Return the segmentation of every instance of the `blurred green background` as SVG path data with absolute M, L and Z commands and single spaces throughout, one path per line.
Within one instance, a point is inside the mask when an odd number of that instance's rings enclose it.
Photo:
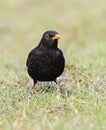
M 88 60 L 94 60 L 94 64 L 96 62 L 95 67 L 106 64 L 105 56 L 106 58 L 106 50 L 105 52 L 106 44 L 106 35 L 105 37 L 106 29 L 105 25 L 106 21 L 106 4 L 105 0 L 98 1 L 96 0 L 90 1 L 92 0 L 75 0 L 77 1 L 71 0 L 55 1 L 31 0 L 33 1 L 26 0 L 20 1 L 22 0 L 11 0 L 7 1 L 5 0 L 1 0 L 0 3 L 0 50 L 1 54 L 0 58 L 2 69 L 9 69 L 5 66 L 10 66 L 10 71 L 12 67 L 18 67 L 19 64 L 22 69 L 25 68 L 25 64 L 27 56 L 30 50 L 36 46 L 39 42 L 43 33 L 47 30 L 55 30 L 60 33 L 61 37 L 59 42 L 59 46 L 63 51 L 65 55 L 66 59 L 66 64 L 76 64 L 80 63 L 88 66 L 93 64 Z M 6 80 L 5 77 L 4 75 L 4 80 Z M 81 61 L 83 58 L 83 62 Z M 19 68 L 17 68 L 19 72 Z
M 57 1 L 48 1 L 38 0 L 40 1 L 34 0 L 31 1 L 27 0 L 11 0 L 7 1 L 5 0 L 1 0 L 0 3 L 0 44 L 0 51 L 4 54 L 5 52 L 8 56 L 8 53 L 13 53 L 21 56 L 26 55 L 26 52 L 36 44 L 38 44 L 39 41 L 44 31 L 49 30 L 51 29 L 56 30 L 61 34 L 61 45 L 59 45 L 66 49 L 66 53 L 68 48 L 69 49 L 71 50 L 71 45 L 73 49 L 74 45 L 77 51 L 81 45 L 81 52 L 85 50 L 82 50 L 88 48 L 88 50 L 96 48 L 96 46 L 100 46 L 100 45 L 104 48 L 105 44 L 102 46 L 106 39 L 105 35 L 106 29 L 105 22 L 106 24 L 106 5 L 105 0 L 98 1 L 96 0 L 90 1 L 92 0 L 83 0 L 77 1 L 79 0 L 73 1 L 75 0 Z
M 77 130 L 79 129 L 100 130 L 106 130 L 106 118 L 105 114 L 106 106 L 106 87 L 105 89 L 106 83 L 106 0 L 61 0 L 52 0 L 54 1 L 46 0 L 0 0 L 0 88 L 0 129 L 12 130 L 13 129 L 28 129 L 34 130 L 35 128 L 39 130 L 55 129 L 59 130 L 60 129 L 73 129 Z M 26 86 L 30 79 L 27 74 L 26 67 L 26 59 L 28 54 L 30 50 L 36 46 L 39 42 L 41 38 L 43 33 L 48 30 L 55 30 L 60 33 L 61 37 L 59 41 L 59 48 L 61 48 L 64 53 L 66 60 L 66 66 L 65 71 L 70 72 L 71 76 L 69 79 L 70 83 L 68 87 L 72 93 L 68 98 L 67 94 L 63 97 L 56 91 L 49 93 L 38 93 L 37 97 L 32 96 L 30 100 Z M 75 90 L 71 89 L 74 85 Z M 42 114 L 44 115 L 42 118 Z

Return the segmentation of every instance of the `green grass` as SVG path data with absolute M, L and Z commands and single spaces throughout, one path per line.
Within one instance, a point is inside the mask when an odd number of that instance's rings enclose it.
M 91 0 L 76 0 L 49 1 L 39 0 L 33 1 L 27 0 L 8 0 L 10 1 L 1 0 L 0 3 L 0 130 L 68 130 L 106 130 L 106 35 L 106 1 L 104 0 L 99 1 L 95 0 L 91 1 Z M 59 83 L 63 82 L 65 86 L 63 86 L 65 93 L 61 94 L 56 85 L 54 87 L 46 85 L 43 86 L 39 84 L 34 88 L 34 94 L 31 96 L 29 93 L 29 87 L 31 87 L 30 78 L 27 73 L 25 64 L 27 56 L 30 50 L 36 46 L 39 42 L 43 32 L 52 29 L 57 30 L 61 34 L 61 38 L 59 41 L 59 47 L 63 50 L 66 60 L 65 73 L 69 75 L 69 76 L 64 75 Z

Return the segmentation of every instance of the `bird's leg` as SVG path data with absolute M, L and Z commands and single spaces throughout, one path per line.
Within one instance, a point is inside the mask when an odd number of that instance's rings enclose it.
M 29 90 L 29 92 L 32 96 L 34 92 L 33 93 L 33 89 L 35 85 L 37 82 L 36 80 L 33 80 L 33 85 Z
M 37 82 L 36 80 L 33 80 L 33 83 L 32 90 Z
M 54 81 L 58 87 L 61 93 L 64 93 L 64 91 L 60 85 L 57 81 L 56 78 Z
M 58 85 L 57 80 L 55 78 L 54 82 Z

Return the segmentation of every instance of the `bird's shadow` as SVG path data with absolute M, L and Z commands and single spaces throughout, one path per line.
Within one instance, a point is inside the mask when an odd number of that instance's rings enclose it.
M 58 88 L 51 85 L 36 85 L 32 88 L 29 88 L 28 91 L 30 95 L 38 94 L 39 92 L 39 94 L 42 93 L 54 93 L 59 91 Z
M 30 88 L 28 89 L 29 95 L 30 96 L 32 96 L 45 93 L 45 94 L 49 94 L 54 93 L 60 94 L 64 96 L 66 95 L 69 96 L 71 95 L 71 91 L 66 88 L 67 87 L 62 87 L 57 85 L 53 86 L 55 85 L 50 85 L 46 84 L 48 85 L 43 85 L 39 86 L 41 85 L 36 85 L 32 88 Z
M 68 86 L 70 86 L 69 83 L 70 85 L 69 77 L 69 73 L 65 72 L 58 78 L 57 79 L 57 83 L 55 82 L 36 82 L 38 83 L 34 85 L 36 86 L 33 86 L 33 82 L 30 80 L 27 85 L 28 87 L 29 94 L 33 95 L 39 93 L 60 93 L 64 95 L 64 94 L 69 95 L 71 95 L 72 91 L 70 90 Z
M 43 92 L 48 93 L 57 91 L 57 88 L 51 85 L 46 85 L 42 86 L 43 85 L 40 86 L 36 86 L 32 89 L 37 92 L 41 92 L 42 93 Z

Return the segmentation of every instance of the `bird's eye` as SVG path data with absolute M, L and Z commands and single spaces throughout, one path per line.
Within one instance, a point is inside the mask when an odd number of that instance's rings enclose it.
M 44 36 L 47 38 L 49 38 L 49 35 L 47 34 Z

